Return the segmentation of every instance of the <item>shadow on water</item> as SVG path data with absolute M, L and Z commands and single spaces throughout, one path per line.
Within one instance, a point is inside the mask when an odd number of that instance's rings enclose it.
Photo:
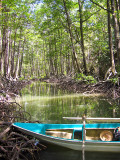
M 47 150 L 44 151 L 40 153 L 41 154 L 37 157 L 38 159 L 39 160 L 120 160 L 120 153 L 115 153 L 109 152 L 111 153 L 105 152 L 85 152 L 84 156 L 82 153 L 82 151 L 76 151 L 68 149 L 61 147 L 57 147 L 52 145 L 48 145 L 48 146 Z

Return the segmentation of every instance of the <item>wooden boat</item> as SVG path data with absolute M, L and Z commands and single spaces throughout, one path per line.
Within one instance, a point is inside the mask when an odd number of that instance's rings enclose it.
M 116 123 L 116 121 L 120 121 L 120 118 L 115 118 L 111 119 L 107 118 L 86 118 L 86 120 L 105 121 L 109 121 L 107 123 L 101 123 L 85 124 L 86 123 L 80 124 L 48 124 L 28 123 L 19 123 L 17 122 L 13 124 L 14 127 L 27 134 L 35 137 L 43 142 L 45 142 L 57 145 L 75 150 L 82 150 L 84 149 L 86 151 L 95 151 L 114 152 L 120 152 L 120 141 L 115 141 L 113 137 L 113 135 L 115 128 L 120 126 L 120 123 Z M 79 120 L 82 118 L 67 117 L 67 119 L 72 119 Z M 115 123 L 108 123 L 110 121 L 112 121 Z

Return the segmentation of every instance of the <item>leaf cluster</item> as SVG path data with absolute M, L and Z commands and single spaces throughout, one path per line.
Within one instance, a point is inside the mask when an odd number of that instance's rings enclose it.
M 84 75 L 86 74 L 80 73 L 76 75 L 76 80 L 81 81 L 83 81 L 88 84 L 92 84 L 97 82 L 95 78 L 94 77 L 89 75 L 89 76 Z

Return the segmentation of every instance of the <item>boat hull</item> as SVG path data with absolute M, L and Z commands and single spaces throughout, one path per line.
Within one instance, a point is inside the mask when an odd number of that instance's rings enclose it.
M 32 129 L 32 131 L 31 131 L 26 128 L 26 129 L 21 127 L 23 126 L 18 126 L 15 124 L 13 124 L 13 126 L 18 128 L 21 131 L 36 138 L 37 139 L 38 139 L 42 142 L 48 143 L 56 145 L 67 148 L 75 150 L 78 150 L 83 151 L 81 150 L 88 151 L 92 151 L 109 152 L 120 152 L 120 141 L 102 141 L 98 140 L 100 141 L 92 140 L 85 140 L 85 141 L 84 144 L 82 140 L 71 139 L 67 139 L 55 137 L 50 136 L 43 133 L 42 132 L 44 131 L 39 131 L 41 132 L 40 134 L 38 130 L 38 133 Z M 44 129 L 45 131 L 45 128 Z

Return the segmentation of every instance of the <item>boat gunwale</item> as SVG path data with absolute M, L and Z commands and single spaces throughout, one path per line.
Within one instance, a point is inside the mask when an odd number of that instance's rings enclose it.
M 35 136 L 35 134 L 39 136 L 39 135 L 43 137 L 45 137 L 51 139 L 67 142 L 77 142 L 77 143 L 81 142 L 82 144 L 83 140 L 75 139 L 68 139 L 59 137 L 55 137 L 50 135 L 43 134 L 32 131 L 18 126 L 13 123 L 12 126 L 13 126 L 21 130 L 29 132 L 34 134 Z M 103 144 L 108 144 L 106 143 L 111 144 L 117 144 L 115 143 L 120 144 L 120 141 L 109 141 L 95 140 L 85 140 L 85 143 L 100 144 L 98 143 Z M 115 129 L 113 128 L 85 128 L 88 129 Z M 73 129 L 74 131 L 74 128 L 64 128 L 67 129 Z M 76 128 L 77 130 L 79 129 L 77 128 Z M 37 139 L 39 139 L 38 137 Z
M 69 139 L 58 137 L 56 137 L 44 134 L 39 133 L 25 129 L 24 129 L 21 127 L 17 126 L 13 124 L 12 125 L 12 126 L 16 127 L 22 130 L 24 130 L 28 132 L 33 133 L 37 135 L 41 135 L 41 136 L 53 139 L 62 140 L 66 141 L 69 142 L 67 141 L 78 142 L 82 142 L 82 140 L 74 139 Z

